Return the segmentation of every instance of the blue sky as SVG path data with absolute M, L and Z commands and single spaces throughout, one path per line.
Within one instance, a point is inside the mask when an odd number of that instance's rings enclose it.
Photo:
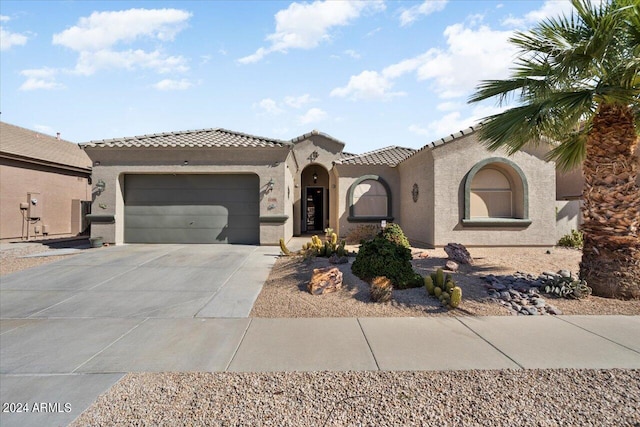
M 481 79 L 506 78 L 516 53 L 506 40 L 513 31 L 530 29 L 538 20 L 570 11 L 568 1 L 357 1 L 299 2 L 267 1 L 1 1 L 0 6 L 0 120 L 50 134 L 61 132 L 63 138 L 75 142 L 172 131 L 218 127 L 279 139 L 291 139 L 316 128 L 346 143 L 346 151 L 359 153 L 391 145 L 420 148 L 429 142 L 469 126 L 481 118 L 498 111 L 494 102 L 466 105 L 466 100 Z

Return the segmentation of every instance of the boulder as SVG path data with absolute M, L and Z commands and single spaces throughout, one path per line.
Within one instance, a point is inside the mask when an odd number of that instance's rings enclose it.
M 450 259 L 461 264 L 466 264 L 473 265 L 473 260 L 470 254 L 464 245 L 457 243 L 448 243 L 444 248 L 445 251 Z
M 342 288 L 343 274 L 337 267 L 328 267 L 315 269 L 314 268 L 312 276 L 307 286 L 307 290 L 313 295 L 320 295 L 326 293 L 335 292 Z
M 445 268 L 450 271 L 455 272 L 457 272 L 459 268 L 459 264 L 456 262 L 451 260 L 447 260 L 445 264 Z

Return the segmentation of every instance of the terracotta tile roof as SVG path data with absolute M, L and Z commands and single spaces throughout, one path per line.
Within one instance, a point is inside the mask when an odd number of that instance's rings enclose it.
M 479 124 L 470 127 L 431 142 L 427 144 L 419 149 L 414 151 L 411 155 L 407 156 L 404 160 L 424 150 L 428 149 L 432 149 L 439 146 L 443 145 L 469 135 L 477 131 L 483 126 L 480 122 Z
M 89 171 L 91 166 L 91 161 L 85 152 L 75 143 L 63 140 L 60 140 L 55 137 L 6 123 L 0 121 L 0 155 L 27 161 L 49 164 L 52 166 L 58 166 L 84 169 Z
M 83 147 L 111 148 L 115 147 L 124 148 L 168 147 L 282 147 L 291 145 L 290 142 L 256 136 L 219 128 L 217 129 L 207 129 L 172 132 L 94 141 L 80 144 Z
M 319 135 L 324 137 L 337 143 L 342 145 L 346 145 L 345 143 L 325 133 L 321 132 L 317 130 L 312 130 L 312 131 L 299 136 L 294 138 L 289 141 L 292 143 L 296 143 L 304 140 L 314 135 Z
M 335 162 L 338 164 L 361 165 L 388 165 L 393 167 L 396 166 L 416 151 L 411 148 L 400 147 L 396 146 L 391 146 L 369 152 L 362 154 L 340 159 Z

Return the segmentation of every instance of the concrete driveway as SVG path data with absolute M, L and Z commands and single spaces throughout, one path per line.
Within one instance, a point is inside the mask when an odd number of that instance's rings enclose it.
M 275 247 L 227 245 L 127 245 L 88 250 L 63 260 L 5 276 L 0 281 L 0 392 L 2 405 L 28 403 L 29 413 L 18 412 L 19 406 L 6 407 L 12 411 L 0 413 L 0 425 L 30 426 L 65 425 L 74 419 L 103 392 L 107 390 L 128 371 L 177 371 L 188 370 L 219 371 L 227 368 L 249 324 L 248 315 L 279 252 Z M 34 414 L 34 407 L 45 410 Z

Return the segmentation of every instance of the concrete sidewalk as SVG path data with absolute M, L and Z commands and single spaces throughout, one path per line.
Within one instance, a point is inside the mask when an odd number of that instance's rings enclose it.
M 128 372 L 230 371 L 235 372 L 383 370 L 387 371 L 436 370 L 567 368 L 607 369 L 612 368 L 640 369 L 640 316 L 541 316 L 523 317 L 338 318 L 275 319 L 223 318 L 143 318 L 43 319 L 1 320 L 0 387 L 3 402 L 54 402 L 70 404 L 71 412 L 40 414 L 1 414 L 1 425 L 63 425 L 75 419 L 91 402 Z

